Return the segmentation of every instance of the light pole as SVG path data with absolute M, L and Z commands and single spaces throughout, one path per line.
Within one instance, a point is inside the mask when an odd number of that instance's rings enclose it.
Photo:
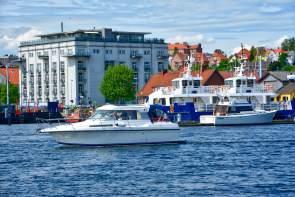
M 7 107 L 9 104 L 9 82 L 8 67 L 10 65 L 6 64 L 6 92 L 7 100 L 6 98 L 7 102 Z
M 72 93 L 73 89 L 72 91 L 73 85 L 73 80 L 71 80 L 71 87 L 70 91 L 71 97 L 70 95 L 71 100 L 70 100 L 73 106 L 73 97 Z

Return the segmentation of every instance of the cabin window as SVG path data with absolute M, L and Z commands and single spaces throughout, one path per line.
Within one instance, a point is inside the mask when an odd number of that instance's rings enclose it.
M 189 86 L 192 86 L 193 82 L 194 81 L 189 80 L 191 81 L 187 81 L 189 82 Z
M 179 88 L 179 81 L 173 81 L 172 84 L 173 87 L 178 88 Z
M 247 82 L 247 87 L 253 87 L 254 85 L 254 80 L 250 79 L 248 79 Z
M 200 81 L 199 80 L 195 80 L 193 81 L 194 87 L 194 88 L 198 88 L 200 85 Z
M 137 119 L 140 120 L 149 120 L 149 117 L 147 112 L 137 112 Z
M 237 79 L 239 80 L 236 80 L 236 87 L 240 87 L 241 85 L 241 80 Z
M 242 85 L 246 85 L 246 81 L 244 80 L 242 80 Z
M 186 87 L 188 83 L 187 84 L 187 80 L 183 80 L 182 82 L 182 86 L 185 87 Z
M 225 83 L 225 85 L 232 87 L 233 87 L 233 81 L 231 80 L 226 80 Z

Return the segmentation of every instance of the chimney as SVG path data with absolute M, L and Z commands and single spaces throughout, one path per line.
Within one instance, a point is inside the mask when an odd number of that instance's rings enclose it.
M 61 22 L 61 32 L 63 32 L 63 22 Z

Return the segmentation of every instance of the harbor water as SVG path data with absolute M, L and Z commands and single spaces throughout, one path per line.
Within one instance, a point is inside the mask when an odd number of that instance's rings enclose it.
M 187 144 L 167 145 L 160 145 L 101 147 L 89 147 L 65 146 L 57 144 L 50 136 L 37 134 L 35 130 L 36 125 L 24 125 L 0 126 L 0 196 L 120 196 L 125 195 L 148 196 L 276 196 L 295 196 L 295 125 L 293 124 L 228 127 L 187 127 L 181 129 L 182 138 L 187 140 Z

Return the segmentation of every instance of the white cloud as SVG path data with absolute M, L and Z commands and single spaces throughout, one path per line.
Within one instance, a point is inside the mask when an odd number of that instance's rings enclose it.
M 10 50 L 14 49 L 13 50 L 17 51 L 17 47 L 19 46 L 20 42 L 25 41 L 37 39 L 35 36 L 42 33 L 40 30 L 33 28 L 28 28 L 30 29 L 25 28 L 24 31 L 19 31 L 19 27 L 18 29 L 15 29 L 19 32 L 14 32 L 10 34 L 8 34 L 0 35 L 0 45 L 4 48 Z
M 207 38 L 202 34 L 197 34 L 195 35 L 178 35 L 168 38 L 167 41 L 171 43 L 181 42 L 198 43 L 204 43 L 208 44 L 216 42 L 215 41 L 215 39 L 211 37 Z
M 274 41 L 274 47 L 280 47 L 282 42 L 286 39 L 290 38 L 286 35 L 283 35 L 283 36 Z
M 266 13 L 274 13 L 278 12 L 282 10 L 280 7 L 268 5 L 266 4 L 265 4 L 259 8 L 260 11 Z
M 238 53 L 242 48 L 240 47 L 242 46 L 240 46 L 233 48 L 233 49 L 231 53 L 232 54 Z M 250 50 L 251 49 L 251 45 L 247 44 L 243 44 L 243 48 Z

